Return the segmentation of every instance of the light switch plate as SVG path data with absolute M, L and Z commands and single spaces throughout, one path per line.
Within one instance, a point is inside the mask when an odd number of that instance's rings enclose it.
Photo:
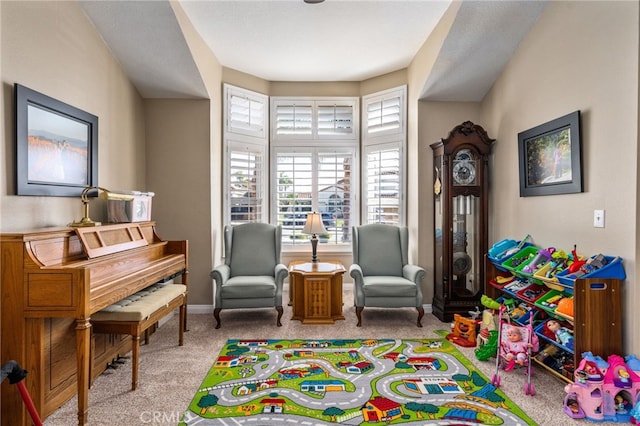
M 597 228 L 604 228 L 605 226 L 605 211 L 603 210 L 594 210 L 593 226 Z

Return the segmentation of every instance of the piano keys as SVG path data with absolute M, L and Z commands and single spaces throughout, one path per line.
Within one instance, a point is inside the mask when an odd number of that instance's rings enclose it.
M 46 228 L 24 232 L 2 233 L 0 237 L 2 309 L 1 325 L 2 337 L 0 353 L 3 361 L 14 360 L 28 371 L 26 385 L 41 417 L 45 418 L 75 395 L 78 394 L 78 424 L 82 425 L 88 422 L 88 389 L 92 380 L 106 368 L 107 363 L 130 350 L 131 345 L 129 336 L 98 335 L 92 336 L 90 318 L 92 313 L 157 282 L 178 277 L 184 285 L 188 280 L 188 245 L 186 240 L 164 241 L 156 234 L 155 221 L 106 225 L 89 228 Z M 20 397 L 6 382 L 2 384 L 2 426 L 27 425 L 29 418 Z

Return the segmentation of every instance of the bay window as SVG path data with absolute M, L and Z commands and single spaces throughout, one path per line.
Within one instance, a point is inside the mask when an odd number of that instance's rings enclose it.
M 320 212 L 327 233 L 319 236 L 321 244 L 351 246 L 351 227 L 363 223 L 405 224 L 405 206 L 406 86 L 395 88 L 362 97 L 362 135 L 360 131 L 360 97 L 271 97 L 225 84 L 224 127 L 224 222 L 231 225 L 256 221 L 283 225 L 283 247 L 308 244 L 308 236 L 301 233 L 309 212 Z

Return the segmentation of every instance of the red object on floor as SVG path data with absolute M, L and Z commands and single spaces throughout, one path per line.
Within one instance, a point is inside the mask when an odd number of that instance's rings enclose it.
M 0 384 L 6 378 L 8 377 L 11 384 L 16 384 L 17 388 L 30 415 L 35 426 L 42 426 L 42 422 L 39 416 L 27 389 L 23 381 L 27 374 L 26 370 L 23 370 L 16 361 L 9 361 L 1 366 L 1 377 Z

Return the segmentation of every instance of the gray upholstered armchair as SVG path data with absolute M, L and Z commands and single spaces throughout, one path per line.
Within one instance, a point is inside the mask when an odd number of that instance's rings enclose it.
M 281 227 L 263 223 L 248 223 L 234 226 L 226 226 L 224 231 L 225 263 L 214 268 L 210 275 L 214 282 L 214 316 L 217 322 L 216 329 L 220 328 L 220 310 L 226 309 L 275 307 L 278 314 L 277 319 L 277 325 L 281 326 L 281 318 L 283 313 L 282 302 L 282 295 L 283 283 L 288 274 L 286 266 L 280 263 L 281 247 Z
M 425 274 L 425 270 L 419 266 L 408 264 L 408 228 L 381 224 L 370 224 L 352 228 L 352 246 L 353 254 L 353 263 L 350 268 L 349 272 L 354 281 L 354 294 L 357 317 L 358 321 L 357 326 L 361 326 L 361 314 L 365 306 L 390 308 L 403 307 L 415 307 L 418 312 L 417 326 L 422 327 L 421 320 L 424 314 L 421 281 Z

